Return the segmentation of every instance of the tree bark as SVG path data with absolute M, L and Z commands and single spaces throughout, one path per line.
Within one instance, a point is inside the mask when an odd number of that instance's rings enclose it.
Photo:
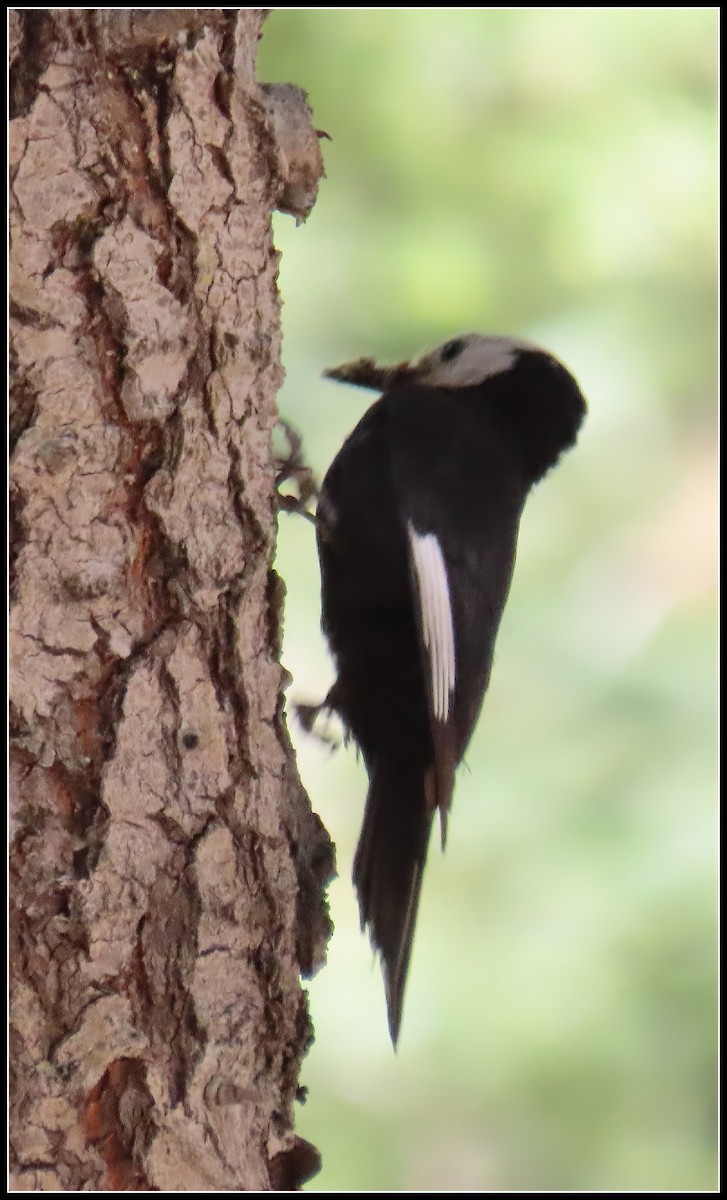
M 323 890 L 333 868 L 332 848 L 299 782 L 281 711 L 286 675 L 278 660 L 283 587 L 271 569 L 275 535 L 275 466 L 270 445 L 281 373 L 278 295 L 270 215 L 276 204 L 303 217 L 312 204 L 321 168 L 317 140 L 298 89 L 258 89 L 253 60 L 266 10 L 55 10 L 11 11 L 11 142 L 12 530 L 11 1159 L 15 1189 L 130 1189 L 201 1190 L 294 1188 L 315 1169 L 317 1153 L 292 1132 L 299 1068 L 312 1034 L 300 977 L 321 965 L 329 929 Z M 290 103 L 301 128 L 295 135 L 279 111 Z

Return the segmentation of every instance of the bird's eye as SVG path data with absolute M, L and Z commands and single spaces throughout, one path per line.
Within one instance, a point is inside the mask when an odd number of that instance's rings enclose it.
M 441 361 L 446 362 L 451 361 L 461 353 L 464 343 L 462 339 L 455 339 L 448 342 L 442 347 L 441 354 Z

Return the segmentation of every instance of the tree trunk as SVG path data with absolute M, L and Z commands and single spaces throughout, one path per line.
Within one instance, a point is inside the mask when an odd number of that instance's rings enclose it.
M 254 82 L 254 58 L 266 10 L 55 10 L 12 11 L 11 256 L 13 573 L 11 614 L 13 835 L 11 852 L 12 1088 L 11 1148 L 14 1189 L 292 1189 L 315 1168 L 316 1152 L 293 1134 L 293 1106 L 310 1027 L 301 979 L 322 962 L 329 926 L 322 892 L 333 867 L 331 846 L 299 783 L 282 713 L 285 673 L 278 660 L 282 586 L 271 569 L 275 535 L 275 468 L 271 448 L 279 365 L 279 310 L 269 212 L 276 204 L 303 217 L 314 201 L 321 159 L 302 94 L 290 87 L 262 91 Z

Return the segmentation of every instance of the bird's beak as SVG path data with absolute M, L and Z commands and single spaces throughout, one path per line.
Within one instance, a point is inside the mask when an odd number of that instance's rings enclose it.
M 392 373 L 391 383 L 405 383 L 412 379 L 416 374 L 412 361 L 403 361 L 395 367 L 391 369 Z
M 362 358 L 352 362 L 328 369 L 323 372 L 324 377 L 356 386 L 376 390 L 384 391 L 413 377 L 414 373 L 410 362 L 406 361 L 392 366 L 380 365 L 370 358 Z

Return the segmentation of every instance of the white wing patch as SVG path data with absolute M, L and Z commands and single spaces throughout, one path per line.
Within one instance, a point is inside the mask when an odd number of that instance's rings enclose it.
M 437 719 L 444 721 L 448 719 L 451 696 L 455 686 L 455 643 L 449 590 L 446 567 L 438 540 L 433 533 L 419 534 L 408 521 L 407 528 L 419 596 L 422 630 L 431 673 L 430 682 L 433 712 Z

